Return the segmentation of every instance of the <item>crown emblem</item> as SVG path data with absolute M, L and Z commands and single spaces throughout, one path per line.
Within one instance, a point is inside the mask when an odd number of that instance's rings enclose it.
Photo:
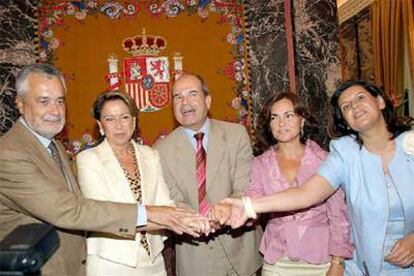
M 137 35 L 133 37 L 129 37 L 125 38 L 122 42 L 122 46 L 124 50 L 133 56 L 144 55 L 158 55 L 161 51 L 165 49 L 167 43 L 166 39 L 160 36 L 146 35 L 144 27 L 143 30 L 142 35 Z

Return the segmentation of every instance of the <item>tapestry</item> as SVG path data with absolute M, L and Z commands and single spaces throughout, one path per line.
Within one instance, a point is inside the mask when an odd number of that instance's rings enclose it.
M 131 54 L 124 50 L 123 40 L 142 34 L 144 29 L 147 36 L 158 36 L 165 39 L 165 48 L 160 55 L 169 60 L 170 70 L 174 70 L 174 58 L 178 53 L 182 58 L 182 70 L 189 72 L 194 72 L 204 77 L 210 90 L 213 100 L 210 114 L 215 118 L 249 125 L 248 106 L 250 93 L 246 84 L 248 80 L 245 72 L 243 10 L 242 1 L 187 1 L 169 0 L 165 1 L 43 1 L 39 9 L 40 57 L 42 61 L 52 63 L 65 73 L 68 90 L 67 98 L 68 112 L 68 121 L 62 139 L 68 143 L 69 149 L 84 147 L 93 142 L 91 138 L 95 136 L 95 123 L 90 114 L 91 105 L 96 95 L 106 90 L 110 85 L 108 78 L 110 79 L 108 59 L 112 56 L 116 56 L 119 62 L 117 71 L 131 70 L 130 64 L 123 68 L 122 61 L 131 58 Z M 140 140 L 146 144 L 151 144 L 160 137 L 170 132 L 176 126 L 170 104 L 154 112 L 141 112 L 139 116 Z
M 37 21 L 35 16 L 36 8 L 36 1 L 24 1 L 2 0 L 0 3 L 0 35 L 1 39 L 0 44 L 0 136 L 9 130 L 18 117 L 18 113 L 14 103 L 16 94 L 14 89 L 15 81 L 15 77 L 18 71 L 22 66 L 36 62 L 36 47 L 35 42 Z

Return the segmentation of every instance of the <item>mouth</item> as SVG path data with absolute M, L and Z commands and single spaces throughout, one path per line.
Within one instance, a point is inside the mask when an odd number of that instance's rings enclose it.
M 48 116 L 50 117 L 44 117 L 43 120 L 48 123 L 60 123 L 62 122 L 62 118 L 60 117 L 52 117 Z
M 366 112 L 362 110 L 357 112 L 356 113 L 355 111 L 353 115 L 354 119 L 358 119 L 366 114 Z
M 185 109 L 182 111 L 182 115 L 185 116 L 190 116 L 195 113 L 195 109 L 193 108 L 187 108 L 189 109 Z

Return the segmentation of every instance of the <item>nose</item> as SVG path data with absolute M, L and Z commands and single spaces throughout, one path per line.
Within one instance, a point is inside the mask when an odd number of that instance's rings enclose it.
M 359 106 L 359 101 L 356 99 L 355 99 L 350 103 L 351 105 L 351 109 L 354 110 Z
M 49 113 L 54 116 L 59 116 L 61 113 L 60 107 L 59 103 L 53 103 L 49 105 Z
M 281 119 L 277 122 L 277 125 L 282 126 L 286 125 L 285 124 L 285 120 L 283 118 Z
M 115 126 L 117 129 L 121 128 L 122 124 L 120 116 L 119 118 L 118 116 L 115 120 Z
M 188 103 L 188 99 L 187 96 L 183 96 L 182 99 L 182 104 L 186 105 Z

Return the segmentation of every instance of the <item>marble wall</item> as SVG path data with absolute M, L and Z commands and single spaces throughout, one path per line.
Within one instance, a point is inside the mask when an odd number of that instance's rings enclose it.
M 292 0 L 293 8 L 292 16 L 294 24 L 295 55 L 295 59 L 297 90 L 298 94 L 305 100 L 311 112 L 316 118 L 321 127 L 321 131 L 319 139 L 321 143 L 327 144 L 328 140 L 326 133 L 329 97 L 333 92 L 341 78 L 341 66 L 339 52 L 339 29 L 337 21 L 337 17 L 336 0 L 322 0 L 318 1 Z
M 265 100 L 273 93 L 278 91 L 289 90 L 288 63 L 288 54 L 286 36 L 286 32 L 284 22 L 284 0 L 273 0 L 257 1 L 249 0 L 245 2 L 245 17 L 247 29 L 249 54 L 250 76 L 252 88 L 251 94 L 252 104 L 252 117 L 254 124 L 256 124 L 257 116 L 261 109 Z
M 328 142 L 325 132 L 327 123 L 328 99 L 341 77 L 341 69 L 339 56 L 338 29 L 336 14 L 336 0 L 307 1 L 303 0 L 291 0 L 291 10 L 293 34 L 297 93 L 305 100 L 322 127 L 319 140 L 326 144 Z M 260 1 L 246 0 L 246 20 L 248 28 L 249 45 L 252 92 L 252 110 L 253 122 L 257 123 L 257 115 L 260 111 L 264 101 L 273 93 L 282 90 L 289 90 L 288 63 L 288 54 L 286 37 L 284 0 L 266 0 Z
M 13 123 L 18 118 L 18 113 L 14 105 L 15 95 L 14 85 L 16 73 L 21 66 L 36 62 L 36 49 L 35 42 L 37 21 L 35 14 L 37 1 L 29 0 L 13 1 L 15 0 L 2 0 L 0 3 L 0 35 L 1 39 L 0 48 L 0 135 L 10 129 Z

